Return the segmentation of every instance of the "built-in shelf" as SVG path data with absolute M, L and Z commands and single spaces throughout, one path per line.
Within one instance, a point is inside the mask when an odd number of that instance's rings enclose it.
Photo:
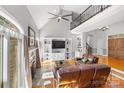
M 82 57 L 83 45 L 83 41 L 82 43 L 83 39 L 82 41 L 82 35 L 80 35 L 76 37 L 76 46 L 75 57 Z
M 70 38 L 44 38 L 43 43 L 43 60 L 63 60 L 71 58 L 71 57 L 72 53 L 71 55 L 72 51 L 72 39 Z M 60 40 L 65 41 L 65 48 L 61 48 L 55 49 L 52 48 L 52 40 L 57 40 L 55 41 L 59 40 L 58 41 Z

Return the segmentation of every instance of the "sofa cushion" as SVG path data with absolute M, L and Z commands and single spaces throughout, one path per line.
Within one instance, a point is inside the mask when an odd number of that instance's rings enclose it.
M 105 84 L 109 75 L 111 68 L 109 66 L 102 64 L 96 64 L 98 65 L 94 64 L 93 67 L 95 67 L 95 73 L 93 79 L 93 84 L 97 85 L 101 85 Z
M 77 82 L 79 78 L 80 70 L 78 67 L 73 65 L 74 66 L 63 67 L 58 70 L 60 77 L 60 83 L 63 84 L 71 82 Z
M 98 63 L 98 59 L 100 59 L 96 56 L 92 55 L 83 55 L 83 57 L 87 57 L 88 60 L 87 63 Z
M 91 66 L 93 65 L 86 64 L 83 64 L 79 65 L 79 67 L 81 71 L 80 77 L 79 80 L 79 87 L 88 87 L 90 85 L 93 78 L 95 72 L 95 68 L 93 67 Z
M 93 58 L 88 58 L 88 61 L 91 62 L 93 61 Z

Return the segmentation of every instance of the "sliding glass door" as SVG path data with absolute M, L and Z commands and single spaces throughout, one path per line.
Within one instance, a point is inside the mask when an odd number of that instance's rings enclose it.
M 2 54 L 3 56 L 2 52 L 3 48 L 3 36 L 1 32 L 0 33 L 0 89 L 2 87 L 2 83 L 3 79 L 2 80 L 3 76 L 3 66 L 2 66 L 3 64 L 2 61 L 3 63 L 2 58 L 3 60 Z
M 23 45 L 23 36 L 24 36 L 20 31 L 15 25 L 5 18 L 1 16 L 0 17 L 0 87 L 7 88 L 12 88 L 25 87 L 25 83 L 26 79 L 25 74 L 25 68 L 23 52 L 24 52 Z
M 4 33 L 5 32 L 2 36 L 0 33 L 0 86 L 1 88 L 3 84 L 3 87 L 8 88 L 17 88 L 22 86 L 22 83 L 24 86 L 24 75 L 23 75 L 24 73 L 22 71 L 22 67 L 21 65 L 23 64 L 21 64 L 23 60 L 22 59 L 22 52 L 23 54 L 22 50 L 23 52 L 22 47 L 22 40 L 19 36 L 18 33 L 14 33 L 16 34 L 9 32 L 7 32 L 7 29 L 4 29 Z M 23 76 L 23 81 L 22 79 Z

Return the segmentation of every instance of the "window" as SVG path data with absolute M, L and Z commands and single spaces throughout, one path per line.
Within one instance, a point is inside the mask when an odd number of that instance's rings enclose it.
M 22 64 L 23 62 L 22 56 L 23 54 L 23 34 L 21 34 L 17 27 L 9 21 L 3 17 L 1 15 L 0 18 L 0 25 L 1 29 L 0 27 L 1 32 L 4 32 L 2 36 L 0 33 L 0 86 L 0 88 L 3 81 L 3 87 L 14 88 L 20 87 L 24 87 L 25 85 L 24 86 L 25 79 L 24 74 L 25 76 L 24 71 L 24 65 Z M 3 50 L 3 54 L 2 55 L 2 50 Z M 3 48 L 3 47 L 4 45 L 4 49 L 1 48 Z M 3 56 L 3 59 L 1 59 L 2 58 Z

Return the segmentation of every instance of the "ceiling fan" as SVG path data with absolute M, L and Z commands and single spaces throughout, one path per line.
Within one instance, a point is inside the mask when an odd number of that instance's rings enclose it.
M 60 13 L 56 14 L 49 12 L 47 12 L 55 17 L 49 18 L 47 19 L 58 19 L 58 23 L 61 19 L 68 21 L 70 20 L 65 17 L 72 16 L 72 13 L 70 14 L 63 15 L 63 9 L 60 5 L 59 7 L 59 12 Z

